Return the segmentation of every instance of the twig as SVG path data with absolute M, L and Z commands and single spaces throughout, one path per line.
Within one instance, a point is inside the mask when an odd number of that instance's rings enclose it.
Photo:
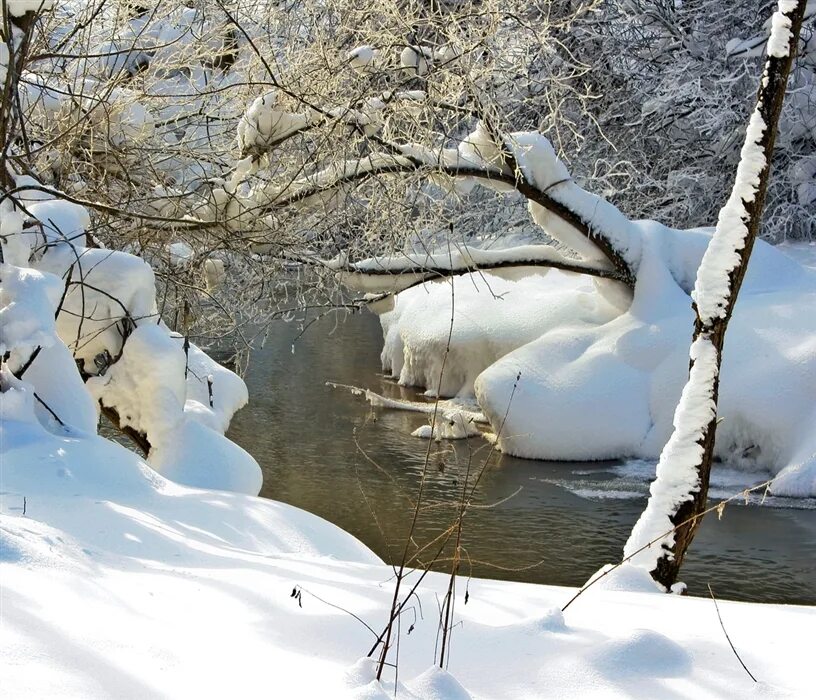
M 306 593 L 322 603 L 349 615 L 358 621 L 376 637 L 377 637 L 377 632 L 361 618 L 349 610 L 326 600 L 297 584 L 295 591 L 301 591 Z
M 40 396 L 34 391 L 34 397 L 62 427 L 66 427 L 66 425 L 60 418 Z
M 717 601 L 710 584 L 707 584 L 708 589 L 712 600 L 714 603 L 720 625 L 732 651 L 746 672 L 755 683 L 758 682 L 756 678 L 747 667 L 738 653 L 732 642 L 724 625 Z

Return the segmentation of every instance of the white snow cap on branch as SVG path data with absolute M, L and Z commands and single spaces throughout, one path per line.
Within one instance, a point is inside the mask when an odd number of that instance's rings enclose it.
M 748 232 L 747 223 L 750 217 L 745 205 L 754 202 L 760 183 L 760 176 L 767 163 L 762 143 L 767 127 L 760 112 L 761 104 L 757 104 L 748 125 L 734 184 L 728 201 L 720 211 L 715 233 L 701 263 L 692 297 L 696 304 L 699 318 L 704 326 L 725 315 L 731 292 L 730 275 L 740 262 L 740 252 L 744 247 Z M 791 40 L 791 19 L 786 15 L 796 8 L 798 0 L 780 0 L 772 21 L 772 30 L 768 48 L 769 56 L 778 58 L 787 57 Z
M 768 55 L 778 58 L 783 58 L 788 56 L 791 38 L 791 19 L 788 15 L 796 9 L 799 0 L 779 0 L 778 8 L 772 18 L 772 27 L 770 36 L 768 42 Z
M 716 408 L 713 399 L 713 384 L 719 372 L 716 349 L 708 337 L 700 337 L 691 345 L 690 354 L 693 364 L 688 381 L 683 390 L 674 418 L 674 432 L 662 452 L 656 470 L 656 478 L 650 488 L 650 501 L 634 528 L 624 548 L 624 557 L 633 556 L 632 563 L 643 566 L 651 571 L 666 549 L 674 544 L 674 533 L 669 534 L 658 543 L 634 555 L 638 550 L 672 530 L 674 526 L 669 517 L 693 493 L 699 491 L 699 478 L 697 466 L 702 458 L 703 447 L 700 443 L 706 428 L 715 414 Z
M 699 267 L 696 284 L 692 296 L 696 304 L 699 317 L 704 325 L 724 316 L 730 294 L 730 275 L 740 261 L 740 252 L 744 247 L 748 232 L 747 223 L 749 216 L 745 205 L 754 201 L 760 182 L 760 174 L 766 163 L 765 155 L 760 144 L 767 126 L 757 108 L 750 119 L 737 171 L 735 183 L 728 201 L 719 214 L 716 230 Z
M 363 45 L 354 49 L 347 54 L 347 60 L 350 67 L 357 72 L 364 73 L 376 69 L 380 56 L 380 52 L 372 47 L 367 45 Z
M 276 92 L 269 92 L 255 99 L 253 103 L 241 118 L 238 125 L 237 132 L 239 145 L 243 151 L 256 147 L 264 147 L 275 141 L 285 138 L 306 127 L 310 122 L 310 116 L 306 114 L 292 113 L 282 110 L 277 107 L 278 96 Z
M 424 47 L 416 46 L 412 45 L 405 48 L 400 55 L 400 61 L 402 68 L 415 73 L 420 76 L 426 75 L 430 68 L 433 58 L 433 54 L 431 50 Z

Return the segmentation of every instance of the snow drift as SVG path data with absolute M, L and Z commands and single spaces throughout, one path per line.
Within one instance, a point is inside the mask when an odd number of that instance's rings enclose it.
M 676 230 L 651 221 L 629 221 L 613 205 L 577 187 L 542 135 L 513 134 L 510 141 L 519 164 L 527 179 L 603 233 L 637 276 L 631 293 L 621 284 L 606 279 L 582 280 L 558 271 L 521 267 L 515 275 L 481 270 L 446 283 L 434 282 L 400 292 L 392 309 L 381 314 L 384 335 L 383 366 L 403 383 L 423 386 L 445 395 L 474 395 L 495 428 L 505 422 L 498 443 L 503 451 L 520 457 L 562 460 L 600 460 L 626 457 L 657 458 L 671 433 L 673 414 L 688 373 L 688 351 L 694 318 L 690 294 L 712 232 L 708 229 Z M 725 461 L 769 470 L 777 476 L 772 491 L 785 496 L 816 496 L 816 320 L 812 311 L 816 296 L 816 273 L 761 241 L 755 247 L 726 342 L 721 380 L 716 455 Z M 559 244 L 583 254 L 578 262 L 600 264 L 590 242 L 562 220 L 531 201 L 531 216 Z M 376 266 L 395 272 L 402 265 L 416 269 L 416 253 L 366 261 L 355 267 L 363 272 Z M 450 345 L 444 378 L 438 381 L 450 334 Z M 512 248 L 504 252 L 509 261 L 517 256 Z M 510 402 L 517 376 L 522 377 Z M 373 284 L 374 275 L 359 275 Z M 491 163 L 484 147 L 480 157 Z M 451 303 L 455 318 L 451 332 Z
M 247 388 L 241 379 L 163 325 L 157 311 L 153 270 L 145 261 L 128 253 L 87 246 L 85 231 L 90 219 L 84 208 L 28 188 L 38 184 L 29 178 L 17 177 L 18 194 L 0 204 L 4 260 L 0 274 L 0 352 L 9 353 L 8 363 L 12 372 L 20 372 L 25 385 L 38 396 L 34 413 L 45 428 L 60 435 L 96 433 L 99 404 L 117 411 L 120 425 L 144 434 L 150 445 L 149 463 L 176 481 L 187 485 L 258 494 L 262 479 L 258 462 L 223 435 L 234 412 L 247 402 Z M 11 400 L 5 391 L 3 401 Z
M 403 384 L 423 386 L 447 396 L 474 394 L 494 427 L 508 416 L 498 443 L 504 452 L 531 459 L 596 460 L 626 457 L 657 458 L 671 431 L 673 414 L 688 372 L 688 349 L 693 321 L 689 291 L 710 234 L 704 231 L 677 232 L 651 223 L 642 225 L 644 248 L 631 306 L 621 314 L 598 293 L 589 279 L 553 270 L 541 275 L 527 267 L 520 280 L 504 279 L 489 273 L 468 274 L 448 282 L 429 283 L 399 293 L 393 310 L 381 315 L 384 335 L 382 366 Z M 737 465 L 768 469 L 779 475 L 772 488 L 777 495 L 816 496 L 816 355 L 816 273 L 767 244 L 758 241 L 726 341 L 721 381 L 716 456 Z M 453 298 L 455 313 L 446 373 L 438 387 L 439 373 L 450 333 L 450 305 Z M 521 377 L 511 404 L 510 394 L 520 372 Z

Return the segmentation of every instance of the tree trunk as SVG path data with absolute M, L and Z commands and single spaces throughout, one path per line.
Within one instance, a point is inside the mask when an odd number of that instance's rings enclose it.
M 676 582 L 680 568 L 706 509 L 710 473 L 713 459 L 717 420 L 716 411 L 719 383 L 719 371 L 726 331 L 746 272 L 753 245 L 758 235 L 769 178 L 771 161 L 780 113 L 803 19 L 806 1 L 799 0 L 793 4 L 782 1 L 775 22 L 789 22 L 788 30 L 772 34 L 751 125 L 764 124 L 765 128 L 759 137 L 751 127 L 747 129 L 743 160 L 759 151 L 764 157 L 764 164 L 759 171 L 758 183 L 752 189 L 753 198 L 746 202 L 740 195 L 746 184 L 737 179 L 730 203 L 738 196 L 743 208 L 742 220 L 747 230 L 742 248 L 736 242 L 731 250 L 739 256 L 732 270 L 721 270 L 720 275 L 727 275 L 727 291 L 720 300 L 710 293 L 712 287 L 705 277 L 710 268 L 705 268 L 705 258 L 698 274 L 693 307 L 696 315 L 693 343 L 709 342 L 715 351 L 716 368 L 710 381 L 710 398 L 713 403 L 712 417 L 704 427 L 696 443 L 703 449 L 696 469 L 698 483 L 668 518 L 676 529 L 672 540 L 663 543 L 655 565 L 651 572 L 653 578 L 668 589 Z M 710 246 L 725 251 L 732 240 L 727 229 L 733 225 L 722 214 Z M 626 549 L 635 550 L 638 544 L 634 530 Z M 651 498 L 647 511 L 653 504 Z

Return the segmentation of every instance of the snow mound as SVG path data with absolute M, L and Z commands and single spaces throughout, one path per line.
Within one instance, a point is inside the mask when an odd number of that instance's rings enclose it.
M 592 293 L 592 286 L 585 278 L 554 271 L 543 277 L 530 268 L 522 268 L 513 276 L 471 274 L 453 278 L 446 282 L 431 282 L 398 294 L 393 310 L 379 316 L 383 327 L 384 345 L 381 356 L 383 368 L 399 380 L 400 384 L 427 387 L 431 394 L 437 393 L 444 396 L 472 395 L 474 383 L 479 374 L 509 352 L 539 337 L 545 328 L 571 322 L 580 325 L 611 316 L 602 301 L 597 301 Z M 445 357 L 450 335 L 450 350 Z M 451 306 L 454 321 L 451 327 Z
M 449 672 L 434 665 L 411 682 L 409 686 L 416 696 L 425 700 L 471 700 L 471 696 Z
M 663 588 L 653 579 L 645 568 L 628 563 L 617 565 L 607 564 L 589 578 L 585 586 L 591 585 L 593 589 L 600 590 L 623 591 L 635 591 L 645 593 L 665 592 Z
M 284 553 L 297 553 L 320 557 L 341 557 L 349 561 L 369 563 L 380 561 L 361 542 L 316 516 L 287 505 L 234 493 L 188 489 L 164 478 L 134 453 L 97 435 L 80 434 L 59 436 L 45 430 L 34 415 L 32 393 L 22 384 L 4 391 L 0 429 L 2 472 L 0 476 L 0 513 L 22 510 L 22 499 L 26 498 L 26 517 L 6 519 L 5 542 L 9 542 L 10 531 L 40 520 L 76 539 L 86 539 L 95 532 L 109 533 L 95 546 L 115 552 L 154 557 L 167 556 L 194 561 L 215 544 L 230 541 L 235 548 L 259 549 L 269 556 Z M 188 540 L 189 550 L 178 546 L 180 539 Z M 133 539 L 121 540 L 124 532 L 130 532 Z M 174 524 L 157 525 L 161 520 Z M 10 551 L 22 551 L 18 546 Z
M 558 633 L 567 631 L 564 615 L 560 608 L 554 607 L 537 616 L 518 623 L 520 627 L 532 633 L 550 633 L 554 632 Z
M 625 457 L 656 458 L 671 434 L 672 417 L 688 372 L 688 345 L 693 318 L 687 293 L 671 268 L 678 264 L 671 248 L 702 251 L 708 236 L 701 232 L 682 232 L 691 242 L 674 240 L 665 232 L 660 236 L 645 235 L 643 259 L 630 309 L 611 321 L 589 329 L 572 326 L 552 328 L 538 339 L 503 357 L 483 372 L 475 383 L 477 399 L 494 426 L 509 412 L 500 445 L 503 450 L 517 456 L 550 459 L 603 459 Z M 758 241 L 725 345 L 720 390 L 716 456 L 737 466 L 760 467 L 782 476 L 772 489 L 777 495 L 804 496 L 812 482 L 816 444 L 811 428 L 816 410 L 816 320 L 807 310 L 816 300 L 816 276 L 767 244 Z M 511 406 L 509 397 L 518 372 L 522 376 Z M 769 404 L 778 408 L 769 414 Z
M 693 321 L 690 294 L 697 270 L 711 235 L 707 230 L 676 231 L 652 222 L 629 222 L 641 241 L 638 279 L 630 302 L 622 312 L 606 300 L 607 290 L 583 277 L 552 270 L 542 275 L 527 267 L 519 279 L 504 279 L 486 272 L 460 276 L 452 281 L 428 283 L 399 293 L 393 309 L 380 315 L 384 336 L 382 364 L 401 384 L 423 386 L 444 396 L 474 395 L 496 432 L 503 425 L 498 443 L 502 451 L 520 457 L 557 460 L 656 459 L 671 434 L 673 415 L 688 373 L 688 350 Z M 716 456 L 734 467 L 779 475 L 771 490 L 781 496 L 816 496 L 816 437 L 811 428 L 816 420 L 816 319 L 811 311 L 816 303 L 816 273 L 761 240 L 756 245 L 725 345 L 720 391 Z M 451 302 L 455 313 L 451 334 Z
M 604 642 L 589 655 L 590 662 L 607 677 L 623 679 L 634 676 L 657 677 L 680 677 L 689 674 L 692 666 L 692 656 L 674 641 L 663 635 L 651 630 L 642 629 L 634 631 L 623 638 Z
M 386 620 L 392 603 L 391 569 L 355 538 L 321 519 L 290 506 L 235 493 L 191 489 L 166 480 L 132 452 L 94 435 L 46 431 L 35 414 L 31 387 L 3 375 L 5 390 L 0 407 L 0 574 L 3 608 L 0 642 L 2 688 L 9 697 L 211 697 L 362 698 L 377 700 L 393 697 L 394 670 L 387 666 L 382 683 L 375 681 L 375 662 L 358 657 L 372 645 L 372 636 Z M 570 627 L 565 630 L 559 608 L 575 591 L 553 587 L 474 579 L 467 582 L 472 602 L 458 608 L 451 658 L 452 673 L 426 666 L 438 632 L 435 616 L 418 617 L 410 636 L 401 629 L 399 664 L 398 696 L 411 700 L 463 700 L 472 696 L 489 700 L 520 697 L 665 697 L 724 698 L 749 691 L 751 685 L 720 631 L 709 600 L 601 589 L 582 597 L 569 609 Z M 742 653 L 752 665 L 759 659 L 766 688 L 806 696 L 813 608 L 719 603 Z M 450 585 L 447 574 L 429 572 L 412 595 L 428 611 Z M 293 586 L 302 587 L 302 605 L 291 597 Z M 772 627 L 778 635 L 756 634 Z M 455 679 L 467 679 L 467 691 Z
M 167 440 L 154 447 L 150 455 L 151 465 L 166 477 L 178 483 L 200 488 L 223 490 L 255 495 L 260 492 L 262 484 L 262 473 L 256 461 L 242 448 L 200 422 L 184 418 L 177 426 Z

